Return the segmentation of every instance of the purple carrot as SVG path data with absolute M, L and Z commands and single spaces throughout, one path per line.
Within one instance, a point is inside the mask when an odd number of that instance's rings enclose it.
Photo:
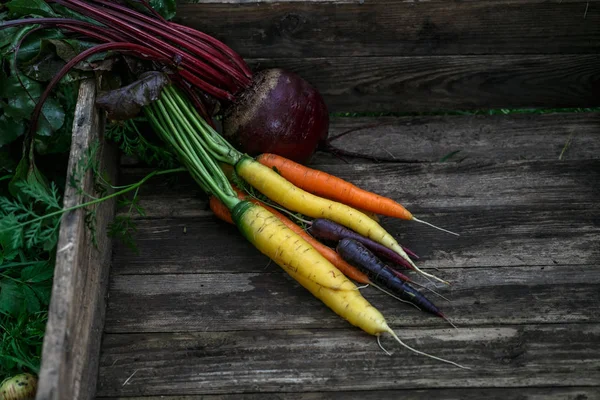
M 454 326 L 440 310 L 440 309 L 422 294 L 411 286 L 400 279 L 376 256 L 363 244 L 355 240 L 347 238 L 342 238 L 335 249 L 345 261 L 359 269 L 368 276 L 370 280 L 383 286 L 389 289 L 400 298 L 413 304 L 425 311 L 440 317 L 449 323 Z
M 345 238 L 350 238 L 360 242 L 376 254 L 409 269 L 414 269 L 411 265 L 398 254 L 392 250 L 345 227 L 331 220 L 320 218 L 318 218 L 313 220 L 308 230 L 311 235 L 320 240 L 328 241 L 336 243 Z

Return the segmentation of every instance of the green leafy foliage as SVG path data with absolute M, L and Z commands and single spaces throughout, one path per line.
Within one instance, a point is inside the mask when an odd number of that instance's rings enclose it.
M 13 374 L 25 369 L 33 372 L 37 371 L 45 324 L 46 312 L 49 304 L 54 266 L 54 255 L 58 237 L 60 215 L 46 218 L 47 214 L 61 210 L 61 201 L 58 188 L 52 183 L 48 186 L 43 185 L 36 181 L 21 180 L 15 183 L 18 192 L 17 196 L 0 197 L 0 335 L 2 339 L 0 346 L 0 376 Z
M 146 122 L 146 118 L 135 118 L 124 121 L 114 121 L 106 128 L 106 138 L 115 142 L 123 153 L 128 156 L 135 157 L 147 165 L 166 169 L 169 168 L 174 168 L 180 165 L 174 154 L 165 148 L 151 142 L 147 137 L 151 135 L 142 134 L 142 129 Z

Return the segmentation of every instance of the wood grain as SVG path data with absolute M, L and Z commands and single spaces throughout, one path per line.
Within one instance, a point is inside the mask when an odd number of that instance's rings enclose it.
M 600 113 L 557 113 L 553 114 L 530 114 L 455 116 L 401 117 L 367 117 L 333 118 L 330 125 L 330 138 L 345 132 L 353 131 L 331 143 L 342 150 L 364 153 L 374 156 L 395 159 L 399 162 L 437 162 L 443 160 L 447 162 L 500 162 L 522 160 L 560 160 L 595 159 L 600 152 Z M 344 162 L 326 153 L 319 151 L 311 161 L 312 165 L 339 163 Z M 368 160 L 345 157 L 347 163 L 366 163 Z
M 503 163 L 488 162 L 393 164 L 321 164 L 317 168 L 346 180 L 360 187 L 398 201 L 416 214 L 432 214 L 458 211 L 474 213 L 495 208 L 504 208 L 512 211 L 573 210 L 591 207 L 595 210 L 600 189 L 595 184 L 600 181 L 600 160 L 576 160 L 572 161 L 514 161 Z M 187 174 L 181 174 L 176 184 L 158 178 L 140 189 L 140 204 L 145 207 L 148 218 L 209 216 L 206 198 Z M 148 173 L 147 169 L 122 169 L 122 183 L 136 182 Z
M 482 398 L 493 400 L 503 400 L 517 398 L 521 400 L 554 400 L 575 399 L 580 400 L 593 399 L 598 393 L 597 388 L 589 387 L 582 387 L 578 388 L 487 388 L 471 389 L 467 388 L 455 389 L 447 389 L 390 390 L 319 392 L 290 393 L 288 392 L 255 394 L 251 393 L 244 393 L 244 400 L 281 400 L 285 399 L 294 400 L 389 400 L 401 398 L 415 400 L 439 399 L 452 400 L 478 400 Z M 217 400 L 227 400 L 240 399 L 240 394 L 234 395 L 201 395 L 179 396 L 164 396 L 124 397 L 112 398 L 102 397 L 97 400 Z
M 394 353 L 390 358 L 381 351 L 372 337 L 355 330 L 302 330 L 225 332 L 213 333 L 105 335 L 98 396 L 180 395 L 258 392 L 285 392 L 454 388 L 470 387 L 475 388 L 518 386 L 596 386 L 600 380 L 600 350 L 596 344 L 600 338 L 600 324 L 571 324 L 566 326 L 546 325 L 531 325 L 471 328 L 457 331 L 452 329 L 397 329 L 398 334 L 409 344 L 470 366 L 475 370 L 463 370 L 401 350 L 386 336 L 381 343 Z M 135 371 L 135 375 L 123 386 L 123 382 Z
M 358 152 L 372 156 L 393 159 L 397 162 L 483 162 L 499 162 L 525 160 L 566 160 L 595 159 L 600 152 L 600 112 L 557 112 L 545 114 L 471 115 L 424 116 L 414 116 L 394 117 L 390 116 L 364 117 L 357 116 L 347 117 L 334 116 L 330 117 L 329 139 L 344 133 L 345 135 L 332 141 L 332 145 L 342 150 Z M 318 151 L 310 162 L 311 166 L 348 163 L 363 164 L 373 162 L 362 158 L 344 157 L 332 157 L 329 152 Z M 139 160 L 132 157 L 122 157 L 121 167 L 140 166 Z
M 288 392 L 270 393 L 244 393 L 243 399 L 248 400 L 376 400 L 394 400 L 398 399 L 425 400 L 435 399 L 456 400 L 479 400 L 483 398 L 490 400 L 504 400 L 508 399 L 531 400 L 563 400 L 567 399 L 580 400 L 594 399 L 600 391 L 597 387 L 584 387 L 556 388 L 539 387 L 535 388 L 525 387 L 519 388 L 464 388 L 454 389 L 450 388 L 436 389 L 394 390 L 387 390 L 320 392 L 302 392 L 292 393 Z M 97 400 L 230 400 L 236 400 L 240 398 L 240 394 L 226 395 L 189 395 L 129 397 L 102 397 Z
M 534 107 L 591 107 L 600 105 L 600 54 L 584 55 L 496 55 L 474 56 L 355 57 L 252 59 L 248 61 L 256 69 L 279 67 L 296 72 L 319 90 L 331 112 L 420 112 L 446 110 Z
M 177 275 L 116 275 L 111 281 L 105 332 L 110 333 L 222 331 L 239 331 L 331 328 L 353 329 L 279 269 L 278 265 L 270 265 L 261 272 L 251 273 L 221 274 L 209 273 Z M 432 294 L 425 295 L 441 308 L 458 325 L 465 328 L 474 326 L 537 323 L 562 324 L 569 323 L 597 322 L 600 309 L 600 271 L 596 265 L 561 266 L 539 266 L 460 269 L 442 269 L 431 272 L 450 281 L 452 285 L 448 288 L 439 287 L 439 292 L 451 299 L 450 304 Z M 363 289 L 363 295 L 386 316 L 389 323 L 404 326 L 428 326 L 445 327 L 449 325 L 440 318 L 426 314 L 406 304 L 402 304 L 373 288 Z M 417 281 L 427 283 L 415 274 L 409 274 Z
M 97 248 L 92 243 L 92 237 L 86 226 L 84 209 L 79 209 L 65 214 L 62 219 L 57 248 L 55 272 L 47 325 L 43 346 L 37 400 L 94 399 L 97 376 L 101 334 L 104 323 L 106 293 L 111 252 L 111 242 L 106 236 L 107 225 L 114 213 L 114 202 L 108 201 L 97 206 Z M 94 108 L 95 94 L 95 81 L 83 81 L 80 87 L 77 106 L 75 112 L 68 172 L 72 175 L 80 161 L 89 156 L 88 150 L 98 140 L 102 144 L 97 154 L 102 170 L 106 171 L 106 176 L 114 182 L 116 177 L 116 152 L 109 146 L 103 144 L 104 117 Z M 66 186 L 63 203 L 65 208 L 81 204 L 85 199 L 74 187 Z M 88 171 L 80 189 L 93 194 L 92 174 Z
M 276 2 L 234 1 L 241 4 L 221 4 L 230 2 L 214 1 L 197 4 L 179 4 L 178 21 L 223 40 L 246 58 L 281 58 L 438 55 L 477 54 L 552 54 L 597 53 L 600 49 L 600 14 L 597 1 L 588 2 L 584 1 L 437 1 L 415 2 L 391 0 L 347 1 L 330 1 Z

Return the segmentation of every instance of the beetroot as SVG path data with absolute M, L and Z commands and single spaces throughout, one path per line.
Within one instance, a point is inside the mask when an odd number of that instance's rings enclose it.
M 280 69 L 268 69 L 254 74 L 251 86 L 240 93 L 236 94 L 236 100 L 224 111 L 223 135 L 234 147 L 253 156 L 267 152 L 277 154 L 300 163 L 307 163 L 319 145 L 327 140 L 329 125 L 328 110 L 320 93 L 306 81 L 294 73 Z

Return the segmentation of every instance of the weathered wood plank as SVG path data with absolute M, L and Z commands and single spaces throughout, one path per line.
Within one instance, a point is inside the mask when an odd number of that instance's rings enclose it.
M 447 160 L 451 162 L 467 162 L 488 161 L 503 162 L 517 160 L 561 160 L 595 159 L 600 153 L 600 113 L 560 113 L 554 114 L 493 115 L 421 117 L 391 117 L 333 118 L 330 125 L 330 138 L 345 132 L 353 131 L 331 143 L 342 150 L 364 153 L 377 157 L 394 158 L 399 161 L 422 162 L 438 162 L 453 153 L 459 151 Z M 327 153 L 317 152 L 311 161 L 312 165 L 339 163 L 343 162 Z M 345 158 L 348 163 L 367 162 L 362 159 Z
M 217 4 L 225 2 L 213 1 L 187 5 L 185 0 L 179 6 L 178 21 L 206 32 L 222 40 L 245 57 L 253 58 L 371 56 L 451 55 L 458 54 L 502 54 L 597 53 L 600 49 L 600 14 L 597 1 L 574 1 L 570 2 L 550 1 L 472 1 L 460 2 L 437 1 L 415 2 L 391 0 L 371 0 L 348 2 L 327 1 L 279 2 L 234 1 L 241 4 Z
M 382 400 L 395 400 L 399 399 L 424 400 L 436 399 L 453 400 L 480 400 L 484 398 L 490 400 L 504 400 L 508 399 L 531 400 L 586 400 L 596 398 L 600 391 L 599 387 L 576 387 L 558 388 L 538 387 L 534 388 L 524 387 L 517 388 L 460 388 L 397 390 L 343 391 L 332 392 L 276 393 L 244 393 L 243 400 Z M 241 396 L 237 394 L 226 395 L 202 395 L 125 397 L 112 398 L 102 397 L 97 400 L 238 400 Z
M 584 55 L 500 55 L 478 56 L 352 57 L 298 59 L 253 59 L 249 61 L 252 66 L 259 69 L 279 67 L 294 71 L 316 87 L 322 93 L 330 112 L 416 112 L 486 108 L 535 107 L 590 107 L 600 105 L 600 54 Z
M 44 340 L 38 390 L 36 400 L 94 399 L 97 376 L 101 334 L 104 323 L 106 293 L 111 252 L 111 242 L 105 233 L 114 212 L 114 202 L 108 201 L 97 206 L 97 248 L 92 243 L 92 237 L 86 226 L 84 209 L 80 209 L 65 214 L 62 221 L 58 240 L 55 272 L 47 325 Z M 75 113 L 71 148 L 68 169 L 73 174 L 79 162 L 89 156 L 88 150 L 98 140 L 101 144 L 98 154 L 102 169 L 113 182 L 116 175 L 117 154 L 111 146 L 104 145 L 103 138 L 104 117 L 94 108 L 95 94 L 95 81 L 84 81 L 80 87 L 77 107 Z M 83 203 L 86 199 L 73 187 L 67 185 L 64 196 L 64 208 Z M 88 193 L 94 193 L 91 170 L 86 176 L 81 188 Z
M 465 232 L 459 239 L 427 227 L 413 226 L 410 231 L 393 223 L 383 223 L 386 229 L 422 258 L 416 263 L 422 268 L 470 268 L 507 266 L 582 265 L 600 263 L 600 229 L 597 224 L 583 218 L 581 212 L 555 213 L 551 212 L 535 213 L 529 211 L 515 214 L 508 220 L 497 214 L 478 213 L 447 214 L 437 218 L 427 218 L 435 223 Z M 168 219 L 137 221 L 138 232 L 134 236 L 139 254 L 116 242 L 113 269 L 113 274 L 216 273 L 260 272 L 270 261 L 241 237 L 235 227 L 227 225 L 213 217 L 198 220 Z M 555 216 L 563 217 L 556 221 Z
M 363 188 L 388 197 L 400 202 L 415 214 L 459 212 L 474 212 L 496 208 L 510 209 L 515 212 L 529 210 L 556 210 L 595 209 L 600 190 L 597 184 L 600 180 L 600 160 L 582 160 L 578 161 L 526 161 L 502 163 L 487 162 L 420 164 L 358 164 L 317 165 L 316 168 L 335 175 Z M 140 204 L 147 208 L 147 217 L 190 217 L 211 215 L 206 205 L 205 197 L 195 183 L 183 173 L 176 185 L 158 179 L 140 189 Z M 122 172 L 122 182 L 129 183 L 137 181 L 147 174 L 148 170 L 124 168 Z
M 600 324 L 572 324 L 567 326 L 541 325 L 511 326 L 455 330 L 403 329 L 397 332 L 409 344 L 470 366 L 475 370 L 463 370 L 401 350 L 387 336 L 382 339 L 383 345 L 395 353 L 390 357 L 381 351 L 372 337 L 355 330 L 298 330 L 171 334 L 105 335 L 98 396 L 151 395 L 177 395 L 234 393 L 372 390 L 389 390 L 421 388 L 459 388 L 467 386 L 475 388 L 518 386 L 597 386 L 600 381 Z M 122 384 L 135 372 L 126 385 Z
M 274 264 L 265 267 L 263 272 L 227 274 L 145 275 L 116 275 L 112 277 L 105 330 L 110 333 L 218 331 L 263 329 L 268 330 L 322 328 L 350 328 L 348 324 L 332 312 Z M 453 283 L 450 288 L 439 288 L 440 292 L 452 300 L 448 303 L 432 294 L 426 295 L 460 326 L 544 323 L 598 322 L 600 309 L 600 270 L 598 266 L 551 266 L 533 267 L 476 268 L 472 269 L 443 269 L 433 272 Z M 384 314 L 390 323 L 405 326 L 449 326 L 442 319 L 424 313 L 408 305 L 399 302 L 374 288 L 363 289 L 363 295 Z M 413 275 L 416 281 L 424 281 Z
M 376 117 L 331 117 L 330 122 L 330 139 L 342 133 L 348 133 L 331 143 L 342 150 L 359 152 L 377 157 L 394 158 L 399 162 L 437 162 L 447 157 L 444 162 L 501 162 L 523 160 L 565 160 L 596 159 L 600 151 L 600 113 L 594 112 L 579 113 L 519 114 L 495 115 Z M 364 159 L 347 157 L 343 160 L 320 151 L 310 160 L 310 165 L 349 163 L 367 163 L 372 162 Z M 132 167 L 140 164 L 136 159 L 124 156 L 121 166 Z

